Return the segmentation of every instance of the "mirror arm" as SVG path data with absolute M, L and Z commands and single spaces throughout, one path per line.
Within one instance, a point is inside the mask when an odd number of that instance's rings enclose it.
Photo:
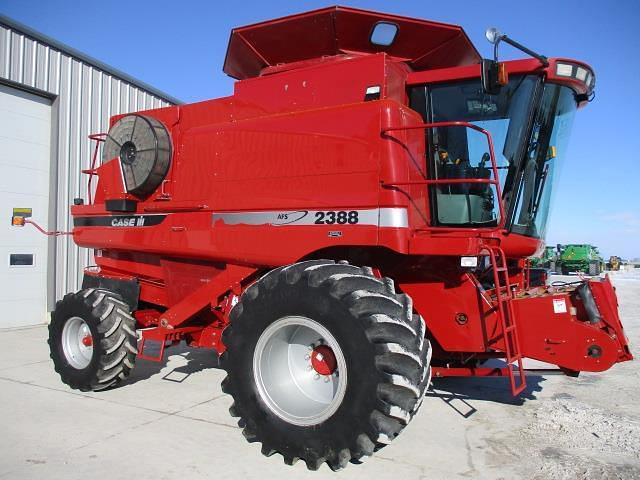
M 497 47 L 501 40 L 516 48 L 536 59 L 539 60 L 544 67 L 547 67 L 549 64 L 547 57 L 543 55 L 537 53 L 528 48 L 503 34 L 496 38 L 497 39 L 494 45 L 494 56 L 497 61 Z

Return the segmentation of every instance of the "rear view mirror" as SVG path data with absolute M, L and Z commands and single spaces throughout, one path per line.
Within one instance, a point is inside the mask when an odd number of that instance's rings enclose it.
M 508 79 L 505 68 L 505 65 L 495 60 L 483 59 L 481 65 L 481 81 L 483 90 L 486 94 L 495 95 L 499 94 L 502 86 L 508 84 Z

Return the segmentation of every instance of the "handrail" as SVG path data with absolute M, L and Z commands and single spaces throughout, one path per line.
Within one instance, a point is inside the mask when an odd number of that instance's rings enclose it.
M 394 182 L 382 184 L 385 186 L 413 185 L 420 185 L 443 184 L 459 184 L 463 183 L 484 184 L 494 184 L 498 183 L 495 180 L 478 178 L 460 178 L 456 179 L 431 179 L 415 181 Z
M 96 161 L 100 143 L 105 141 L 108 135 L 107 133 L 89 134 L 88 138 L 96 142 L 93 155 L 92 157 L 91 168 L 87 170 L 82 170 L 82 172 L 89 175 L 88 184 L 88 204 L 92 204 L 92 188 L 91 190 L 92 180 L 93 177 L 96 173 Z
M 487 139 L 489 150 L 493 179 L 481 179 L 477 178 L 465 179 L 429 179 L 418 181 L 396 182 L 382 184 L 383 187 L 392 187 L 404 185 L 428 185 L 451 184 L 490 184 L 495 185 L 498 199 L 498 205 L 500 216 L 500 220 L 497 226 L 491 230 L 503 229 L 506 222 L 506 217 L 502 200 L 502 192 L 499 180 L 497 163 L 495 157 L 493 140 L 490 132 L 478 126 L 468 122 L 460 121 L 443 122 L 425 123 L 416 125 L 399 127 L 391 127 L 382 129 L 381 134 L 389 136 L 387 132 L 413 130 L 421 130 L 444 127 L 465 127 L 482 133 Z M 464 227 L 430 227 L 428 230 L 434 229 L 439 230 L 448 230 L 460 228 L 464 230 Z

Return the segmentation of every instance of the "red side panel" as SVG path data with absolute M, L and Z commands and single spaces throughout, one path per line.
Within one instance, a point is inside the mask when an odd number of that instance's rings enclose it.
M 603 279 L 594 278 L 589 281 L 589 286 L 606 331 L 615 339 L 618 345 L 618 351 L 619 361 L 625 361 L 633 359 L 628 342 L 618 311 L 618 300 L 613 286 L 608 275 Z

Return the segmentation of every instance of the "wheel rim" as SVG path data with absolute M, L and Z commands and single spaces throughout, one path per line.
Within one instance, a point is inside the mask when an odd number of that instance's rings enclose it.
M 93 356 L 93 338 L 88 325 L 81 317 L 72 317 L 68 319 L 63 328 L 62 337 L 62 345 L 64 354 L 67 361 L 71 366 L 77 369 L 85 369 L 89 364 Z
M 288 316 L 279 319 L 268 327 L 259 338 L 254 352 L 253 363 L 254 378 L 261 398 L 271 411 L 284 420 L 295 425 L 305 426 L 319 424 L 333 415 L 342 402 L 347 387 L 347 374 L 346 361 L 337 341 L 327 329 L 316 321 L 300 316 Z

